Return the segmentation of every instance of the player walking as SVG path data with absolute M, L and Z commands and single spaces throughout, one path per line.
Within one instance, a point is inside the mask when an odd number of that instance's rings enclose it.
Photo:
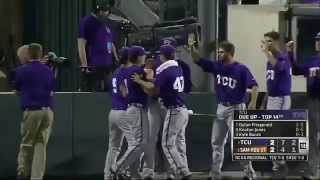
M 256 105 L 258 85 L 256 81 L 249 70 L 246 66 L 233 59 L 235 48 L 233 44 L 229 42 L 222 42 L 219 46 L 218 54 L 219 60 L 215 61 L 206 60 L 200 57 L 198 52 L 193 45 L 190 49 L 192 57 L 195 63 L 201 67 L 206 72 L 210 73 L 214 76 L 215 84 L 215 90 L 218 102 L 217 113 L 217 119 L 213 122 L 212 135 L 212 165 L 210 175 L 212 179 L 221 179 L 221 170 L 224 158 L 224 149 L 231 126 L 233 117 L 233 110 L 243 110 L 246 108 L 245 101 L 246 92 L 248 88 L 252 88 L 251 99 L 248 109 L 255 109 Z M 254 179 L 256 176 L 255 172 L 250 161 L 241 162 L 243 169 L 245 178 Z

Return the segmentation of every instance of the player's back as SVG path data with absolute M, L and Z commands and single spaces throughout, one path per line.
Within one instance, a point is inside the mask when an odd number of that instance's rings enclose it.
M 182 60 L 180 59 L 176 59 L 177 62 L 182 71 L 184 79 L 184 92 L 186 93 L 190 93 L 191 89 L 192 89 L 191 72 L 189 65 Z M 154 65 L 154 71 L 156 71 L 156 70 L 162 63 L 159 55 L 156 55 Z
M 127 108 L 127 99 L 122 95 L 120 87 L 122 86 L 120 85 L 125 85 L 126 79 L 126 68 L 124 67 L 120 67 L 115 70 L 113 75 L 112 78 L 112 89 L 111 93 L 112 101 L 112 109 L 117 110 L 126 110 Z
M 182 69 L 178 66 L 173 66 L 167 68 L 156 75 L 156 79 L 155 84 L 159 89 L 160 91 L 160 95 L 159 95 L 163 102 L 163 103 L 166 107 L 175 106 L 183 106 L 185 103 L 182 97 L 180 96 L 183 94 L 184 90 L 184 79 Z
M 134 65 L 132 65 L 126 69 L 126 74 L 127 84 L 128 94 L 127 98 L 128 104 L 137 103 L 137 104 L 141 104 L 144 106 L 146 106 L 147 102 L 147 95 L 143 90 L 140 85 L 135 82 L 131 79 L 132 75 L 136 74 L 140 75 L 144 77 L 145 75 L 144 70 L 142 66 Z

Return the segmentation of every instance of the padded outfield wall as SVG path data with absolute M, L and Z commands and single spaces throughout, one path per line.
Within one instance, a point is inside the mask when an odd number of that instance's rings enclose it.
M 50 176 L 74 176 L 99 175 L 103 173 L 104 163 L 107 150 L 108 135 L 107 116 L 110 106 L 110 97 L 104 93 L 59 93 L 55 95 L 55 120 L 52 135 L 48 147 L 48 159 L 47 174 Z M 19 100 L 17 96 L 9 93 L 0 94 L 0 163 L 0 178 L 10 176 L 15 176 L 16 170 L 16 156 L 18 151 L 19 135 L 19 130 L 22 113 L 19 107 Z M 186 133 L 188 160 L 192 171 L 208 171 L 210 167 L 211 157 L 211 150 L 210 141 L 213 118 L 209 116 L 191 116 Z M 195 93 L 187 98 L 188 107 L 197 113 L 210 114 L 215 114 L 216 106 L 214 94 L 202 93 Z M 224 170 L 241 170 L 237 163 L 232 163 L 230 159 L 230 148 L 226 147 L 226 162 L 224 165 Z M 305 98 L 305 94 L 295 94 L 293 97 L 293 108 L 302 108 L 306 106 L 303 103 Z M 256 168 L 261 169 L 266 165 L 257 164 Z

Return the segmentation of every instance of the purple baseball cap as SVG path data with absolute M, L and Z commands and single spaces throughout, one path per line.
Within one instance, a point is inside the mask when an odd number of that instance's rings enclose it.
M 176 50 L 174 46 L 170 45 L 162 45 L 160 48 L 160 54 L 161 54 L 167 58 L 167 59 L 171 59 L 173 54 L 177 51 Z
M 145 55 L 146 53 L 145 49 L 141 46 L 132 46 L 129 51 L 129 57 L 137 57 Z
M 320 33 L 319 31 L 315 37 L 316 40 L 320 40 Z
M 161 39 L 161 43 L 160 41 L 161 46 L 164 45 L 172 45 L 173 47 L 177 47 L 177 42 L 175 38 L 171 37 L 168 37 Z

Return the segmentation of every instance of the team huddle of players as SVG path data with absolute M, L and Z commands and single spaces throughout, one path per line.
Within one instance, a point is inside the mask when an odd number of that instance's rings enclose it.
M 172 38 L 163 39 L 158 55 L 153 59 L 146 59 L 146 53 L 143 47 L 137 46 L 121 49 L 120 54 L 121 58 L 120 62 L 121 66 L 114 72 L 112 79 L 112 108 L 109 115 L 109 145 L 105 168 L 105 179 L 154 179 L 155 154 L 159 131 L 162 129 L 161 145 L 168 163 L 167 174 L 167 179 L 191 179 L 191 173 L 189 169 L 186 155 L 185 130 L 188 123 L 189 115 L 184 101 L 183 94 L 190 92 L 192 84 L 188 65 L 176 57 L 176 41 Z M 215 90 L 218 102 L 217 113 L 217 119 L 213 121 L 212 132 L 212 165 L 210 173 L 210 179 L 221 179 L 221 172 L 224 156 L 224 149 L 231 126 L 233 110 L 246 110 L 246 98 L 247 89 L 251 89 L 251 96 L 248 109 L 255 109 L 258 91 L 258 84 L 248 68 L 234 59 L 235 48 L 232 43 L 225 41 L 220 44 L 218 50 L 218 60 L 214 61 L 203 59 L 193 45 L 188 48 L 194 62 L 201 67 L 204 71 L 212 74 L 215 81 Z M 267 88 L 268 96 L 266 109 L 289 109 L 291 105 L 291 66 L 298 68 L 289 52 L 281 50 L 281 42 L 279 32 L 269 32 L 264 35 L 264 39 L 261 44 L 261 48 L 267 59 Z M 255 179 L 256 175 L 251 162 L 241 162 L 245 179 Z M 272 171 L 284 174 L 287 170 L 286 161 L 274 161 Z M 319 78 L 318 74 L 312 76 L 308 74 L 310 68 L 320 67 L 320 58 L 315 59 L 319 62 L 307 67 L 304 71 L 307 78 Z M 129 146 L 124 154 L 118 159 L 124 136 Z M 143 155 L 144 163 L 141 174 L 138 170 L 141 156 Z M 320 35 L 316 41 L 320 39 Z

